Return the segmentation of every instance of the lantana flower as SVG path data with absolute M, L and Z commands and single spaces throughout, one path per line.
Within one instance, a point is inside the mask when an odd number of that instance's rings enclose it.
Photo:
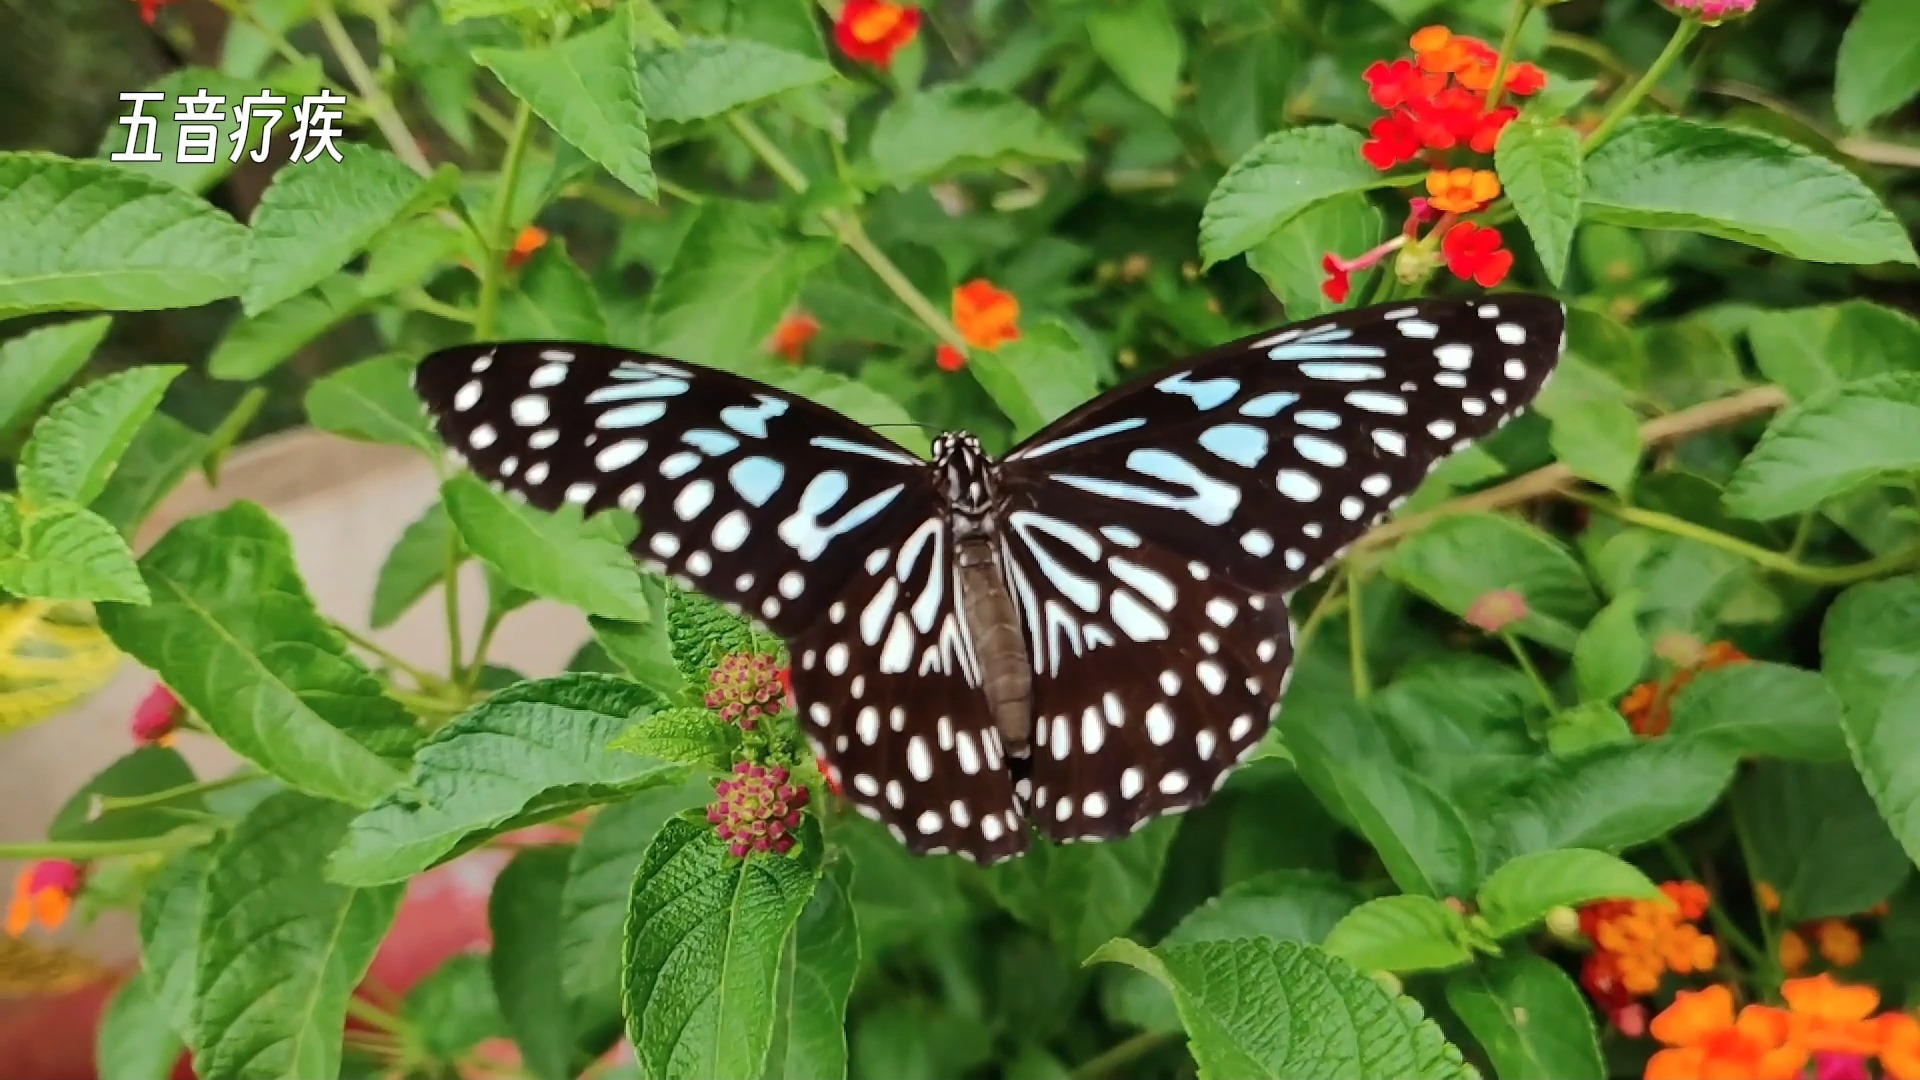
M 1784 1010 L 1749 1004 L 1736 1015 L 1732 991 L 1724 985 L 1713 985 L 1698 991 L 1679 991 L 1673 1004 L 1654 1018 L 1649 1028 L 1653 1036 L 1668 1047 L 1654 1054 L 1645 1066 L 1645 1080 L 1696 1080 L 1709 1076 L 1745 1077 L 1754 1080 L 1794 1080 L 1808 1059 L 1807 1049 L 1789 1039 L 1789 1022 Z
M 914 39 L 918 32 L 921 16 L 919 8 L 878 0 L 847 0 L 834 23 L 835 43 L 849 59 L 884 69 L 889 67 L 895 53 Z
M 1706 916 L 1709 898 L 1705 888 L 1696 882 L 1672 881 L 1660 885 L 1661 897 L 1636 900 L 1605 900 L 1581 907 L 1580 929 L 1593 946 L 1582 967 L 1580 982 L 1602 1012 L 1619 1026 L 1618 1017 L 1658 990 L 1666 973 L 1684 975 L 1710 971 L 1718 961 L 1717 942 L 1695 925 Z
M 820 322 L 808 312 L 796 310 L 784 316 L 774 331 L 769 343 L 769 350 L 792 362 L 800 362 L 804 357 L 807 346 L 819 332 Z
M 705 707 L 719 714 L 722 719 L 747 731 L 753 730 L 759 720 L 776 717 L 785 706 L 787 690 L 780 680 L 774 658 L 769 655 L 738 653 L 723 657 L 709 675 L 709 687 L 704 698 Z
M 1501 234 L 1497 229 L 1461 221 L 1448 230 L 1442 239 L 1441 252 L 1446 265 L 1456 276 L 1490 289 L 1504 280 L 1510 271 L 1514 261 L 1513 253 L 1503 247 Z
M 1495 589 L 1480 595 L 1469 606 L 1464 618 L 1467 623 L 1487 633 L 1498 634 L 1528 614 L 1528 606 L 1524 596 L 1514 589 Z
M 536 225 L 527 225 L 520 230 L 505 258 L 505 266 L 511 270 L 522 266 L 549 241 L 550 235 L 546 230 Z
M 969 345 L 990 351 L 1021 336 L 1018 326 L 1020 307 L 1017 297 L 985 279 L 974 279 L 956 288 L 952 296 L 952 315 L 954 324 Z M 941 370 L 956 371 L 965 364 L 965 353 L 944 342 L 935 353 Z
M 130 724 L 130 733 L 136 743 L 143 746 L 153 745 L 166 746 L 171 744 L 172 738 L 184 715 L 184 706 L 166 685 L 156 682 L 149 692 L 135 708 Z
M 1699 672 L 1744 662 L 1750 659 L 1731 643 L 1720 641 L 1692 650 L 1676 672 L 1664 680 L 1649 680 L 1633 688 L 1620 703 L 1619 710 L 1637 735 L 1650 738 L 1664 734 L 1671 723 L 1671 702 Z M 1671 656 L 1673 649 L 1659 650 Z
M 791 783 L 789 771 L 781 767 L 768 767 L 743 761 L 736 764 L 730 777 L 716 784 L 716 800 L 707 808 L 707 818 L 732 855 L 741 859 L 756 851 L 785 855 L 795 844 L 794 832 L 800 827 L 802 809 L 809 803 L 808 789 Z
M 62 859 L 48 859 L 30 864 L 15 880 L 13 894 L 6 913 L 5 929 L 8 935 L 18 937 L 36 923 L 49 930 L 57 929 L 64 924 L 85 881 L 85 867 L 79 863 Z
M 1662 6 L 1680 17 L 1694 19 L 1707 26 L 1715 26 L 1750 14 L 1756 5 L 1756 0 L 1661 0 Z

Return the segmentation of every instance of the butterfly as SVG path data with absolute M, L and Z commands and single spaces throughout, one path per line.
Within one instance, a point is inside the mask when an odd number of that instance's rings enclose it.
M 1500 294 L 1476 300 L 1428 299 L 1336 313 L 1245 338 L 1135 379 L 1072 410 L 995 461 L 968 432 L 940 434 L 926 461 L 833 410 L 750 379 L 643 352 L 563 341 L 478 344 L 440 350 L 419 364 L 414 383 L 442 439 L 477 473 L 543 510 L 578 503 L 588 514 L 614 509 L 641 517 L 632 552 L 642 564 L 757 619 L 789 644 L 797 718 L 836 788 L 912 850 L 992 863 L 1026 852 L 1034 829 L 1056 842 L 1112 839 L 1204 802 L 1261 741 L 1285 689 L 1295 636 L 1285 601 L 1402 500 L 1448 453 L 1490 433 L 1529 404 L 1555 367 L 1564 344 L 1565 311 L 1546 297 Z

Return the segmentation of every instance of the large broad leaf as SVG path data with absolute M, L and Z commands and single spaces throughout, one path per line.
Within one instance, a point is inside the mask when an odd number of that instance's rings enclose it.
M 1542 759 L 1502 789 L 1486 794 L 1475 815 L 1484 821 L 1492 856 L 1502 860 L 1537 851 L 1581 847 L 1613 852 L 1650 842 L 1699 817 L 1712 807 L 1733 777 L 1736 756 L 1703 742 L 1661 739 L 1647 742 L 1603 745 L 1575 754 Z
M 207 1080 L 275 1080 L 336 1075 L 340 1067 L 340 1040 L 349 996 L 362 979 L 398 909 L 403 886 L 360 889 L 330 883 L 321 876 L 326 854 L 339 841 L 352 814 L 351 808 L 286 791 L 267 799 L 241 820 L 211 862 L 201 916 L 195 973 L 196 994 L 189 1037 L 196 1073 Z
M 109 329 L 112 319 L 104 315 L 43 326 L 0 343 L 0 439 L 25 423 L 82 369 Z
M 1084 16 L 1093 51 L 1111 68 L 1121 83 L 1163 114 L 1173 115 L 1186 41 L 1166 0 L 1122 0 L 1118 3 L 1103 3 L 1090 7 Z
M 1823 673 L 1844 704 L 1848 744 L 1855 765 L 1877 807 L 1912 861 L 1920 862 L 1920 729 L 1912 721 L 1920 712 L 1920 578 L 1910 577 L 1854 586 L 1833 603 L 1822 629 Z
M 1581 566 L 1559 540 L 1515 518 L 1487 514 L 1469 514 L 1444 518 L 1403 541 L 1383 566 L 1387 575 L 1447 610 L 1463 615 L 1476 599 L 1495 590 L 1512 589 L 1526 600 L 1528 613 L 1511 627 L 1515 632 L 1562 651 L 1572 650 L 1580 630 L 1598 609 L 1598 600 Z
M 1499 1080 L 1564 1080 L 1571 1077 L 1596 1077 L 1608 1075 L 1600 1054 L 1593 1013 L 1579 989 L 1558 965 L 1532 953 L 1517 951 L 1449 977 L 1444 988 L 1447 1002 L 1488 1054 Z
M 1761 762 L 1741 776 L 1730 800 L 1748 846 L 1749 874 L 1777 890 L 1781 918 L 1789 923 L 1859 914 L 1888 899 L 1907 879 L 1912 868 L 1850 763 Z
M 335 880 L 363 885 L 402 880 L 499 833 L 660 784 L 677 782 L 687 775 L 683 767 L 608 749 L 610 740 L 644 716 L 658 701 L 650 691 L 608 676 L 577 674 L 518 685 L 500 692 L 448 724 L 418 749 L 410 782 L 355 819 L 328 870 Z
M 176 365 L 134 368 L 88 385 L 55 404 L 35 425 L 20 458 L 18 477 L 20 496 L 32 505 L 65 501 L 86 504 L 98 496 L 141 426 L 157 408 L 168 386 L 184 370 Z
M 1695 231 L 1814 262 L 1845 263 L 1920 262 L 1904 228 L 1878 197 L 1842 165 L 1777 136 L 1669 117 L 1647 117 L 1630 121 L 1586 160 L 1585 218 L 1630 227 Z
M 716 200 L 702 207 L 671 265 L 657 282 L 648 300 L 643 346 L 668 356 L 728 369 L 761 352 L 761 346 L 791 304 L 808 272 L 831 255 L 830 246 L 788 239 L 780 225 L 777 212 L 769 207 Z
M 1580 223 L 1583 175 L 1578 135 L 1569 125 L 1523 116 L 1502 129 L 1496 147 L 1496 163 L 1502 184 L 1533 241 L 1536 253 L 1550 281 L 1557 287 L 1564 278 L 1575 229 Z
M 1629 394 L 1609 375 L 1571 355 L 1562 358 L 1554 377 L 1540 395 L 1536 409 L 1553 423 L 1548 441 L 1557 459 L 1580 477 L 1620 492 L 1632 484 L 1643 450 L 1639 416 L 1631 405 Z
M 196 975 L 207 878 L 215 850 L 211 846 L 184 850 L 167 863 L 148 881 L 139 909 L 140 961 L 149 981 L 147 987 L 175 1032 L 185 1034 L 189 1029 L 197 996 Z
M 1865 0 L 1844 34 L 1835 63 L 1834 107 L 1839 120 L 1849 128 L 1861 128 L 1879 117 L 1897 109 L 1920 92 L 1920 8 L 1903 0 Z
M 345 644 L 318 611 L 301 580 L 286 533 L 261 507 L 242 501 L 226 509 L 180 523 L 146 554 L 139 565 L 153 600 L 151 607 L 105 606 L 100 621 L 117 645 L 158 674 L 228 747 L 298 789 L 356 805 L 368 805 L 402 779 L 396 764 L 412 750 L 414 718 L 384 694 L 376 678 L 346 652 Z
M 256 314 L 321 282 L 369 244 L 378 234 L 402 218 L 437 205 L 451 193 L 454 178 L 450 167 L 431 179 L 419 176 L 389 152 L 357 144 L 342 144 L 338 163 L 328 156 L 288 166 L 276 174 L 253 214 L 247 280 L 241 296 L 247 314 Z
M 1841 761 L 1847 756 L 1841 703 L 1818 673 L 1766 662 L 1750 662 L 1699 673 L 1673 701 L 1667 739 L 1696 740 L 1740 756 L 1763 756 L 1814 761 Z
M 208 360 L 208 373 L 216 378 L 239 381 L 258 379 L 278 367 L 329 330 L 359 313 L 375 298 L 363 290 L 362 280 L 344 271 L 325 278 L 316 285 L 253 314 L 238 318 L 229 326 Z
M 779 971 L 784 944 L 815 889 L 820 873 L 820 833 L 812 828 L 804 829 L 800 846 L 787 855 L 732 856 L 709 825 L 682 817 L 670 820 L 659 830 L 636 875 L 625 931 L 627 1029 L 645 1075 L 661 1080 L 759 1076 L 764 1068 L 774 1031 Z
M 1920 321 L 1901 311 L 1864 300 L 1851 300 L 1836 304 L 1755 313 L 1747 327 L 1747 337 L 1762 375 L 1786 389 L 1796 400 L 1803 401 L 1828 388 L 1874 375 L 1920 369 Z
M 24 516 L 17 523 L 18 537 L 0 536 L 0 590 L 22 598 L 62 601 L 95 601 L 146 604 L 150 598 L 131 549 L 112 522 L 72 503 L 58 503 Z M 17 511 L 11 497 L 0 493 L 0 517 Z
M 987 886 L 997 900 L 1017 918 L 1046 934 L 1069 960 L 1083 959 L 1102 943 L 1131 929 L 1155 894 L 1167 854 L 1178 828 L 1178 821 L 1160 821 L 1125 839 L 1100 844 L 1038 845 L 1024 857 L 991 867 L 986 876 Z M 1074 903 L 1060 903 L 1060 897 L 1077 897 Z
M 1725 502 L 1730 511 L 1743 517 L 1766 520 L 1806 511 L 1879 479 L 1920 471 L 1920 373 L 1904 372 L 1858 380 L 1822 393 L 1778 416 L 1730 480 Z
M 1007 92 L 948 83 L 925 92 L 899 98 L 877 119 L 867 153 L 881 181 L 904 187 L 964 171 L 989 169 L 1007 162 L 1069 162 L 1081 159 L 1082 148 L 1037 110 Z
M 435 587 L 443 583 L 452 566 L 466 559 L 468 554 L 443 503 L 436 501 L 417 519 L 408 525 L 385 558 L 376 578 L 369 620 L 372 628 L 381 629 L 391 625 Z
M 490 48 L 476 50 L 473 57 L 492 72 L 512 94 L 526 103 L 563 138 L 641 196 L 652 200 L 656 193 L 636 59 L 626 18 L 616 17 L 595 28 L 543 49 L 521 50 Z
M 1266 241 L 1294 217 L 1326 199 L 1379 187 L 1386 181 L 1361 157 L 1362 134 L 1339 126 L 1311 126 L 1283 130 L 1269 136 L 1233 164 L 1209 196 L 1200 224 L 1200 247 L 1207 266 L 1233 256 Z
M 1520 932 L 1543 919 L 1551 909 L 1560 906 L 1573 906 L 1604 899 L 1639 899 L 1657 896 L 1657 888 L 1638 868 L 1602 851 L 1575 848 L 1534 852 L 1514 858 L 1490 873 L 1478 892 L 1477 902 L 1488 933 L 1501 938 Z
M 686 122 L 710 118 L 769 96 L 823 81 L 834 76 L 832 67 L 818 59 L 755 41 L 690 38 L 679 48 L 648 49 L 638 57 L 638 75 L 647 113 L 658 120 Z
M 433 450 L 435 442 L 410 383 L 414 359 L 402 354 L 388 354 L 359 362 L 333 372 L 311 384 L 304 403 L 310 421 L 317 428 L 356 440 Z
M 1574 672 L 1580 701 L 1610 700 L 1626 692 L 1637 683 L 1652 655 L 1650 646 L 1638 625 L 1639 592 L 1631 589 L 1610 601 L 1581 632 L 1573 651 Z
M 100 1021 L 95 1041 L 95 1056 L 99 1075 L 122 1080 L 169 1080 L 184 1048 L 183 1040 L 173 1029 L 165 1010 L 152 993 L 145 973 L 135 972 L 114 993 Z
M 1352 909 L 1328 934 L 1323 944 L 1326 951 L 1366 971 L 1415 972 L 1451 968 L 1472 962 L 1473 956 L 1466 920 L 1460 910 L 1427 896 L 1401 895 L 1375 898 Z
M 570 1066 L 574 1041 L 572 1009 L 562 989 L 563 968 L 559 948 L 561 932 L 560 912 L 570 855 L 568 848 L 554 846 L 526 849 L 515 856 L 495 882 L 489 898 L 488 919 L 493 941 L 489 964 L 493 988 L 508 1027 L 530 1072 L 540 1080 L 568 1080 L 575 1075 Z
M 1247 265 L 1262 277 L 1291 319 L 1304 319 L 1342 307 L 1326 297 L 1322 287 L 1326 277 L 1321 261 L 1327 253 L 1358 253 L 1379 244 L 1384 226 L 1380 211 L 1364 194 L 1354 193 L 1327 199 L 1294 216 L 1271 235 L 1247 251 Z M 1349 304 L 1366 295 L 1376 270 L 1364 270 L 1351 274 Z
M 158 411 L 140 427 L 100 495 L 94 500 L 91 509 L 114 524 L 123 536 L 131 537 L 160 503 L 213 451 L 215 440 Z
M 45 310 L 148 310 L 197 306 L 235 294 L 245 281 L 248 231 L 208 202 L 166 183 L 109 165 L 74 161 L 41 153 L 0 153 L 0 234 L 8 239 L 0 248 L 0 319 Z
M 463 473 L 448 480 L 442 487 L 443 501 L 467 548 L 497 569 L 506 580 L 537 595 L 575 605 L 591 614 L 636 621 L 648 618 L 648 608 L 631 555 L 608 537 L 580 524 L 577 518 L 545 513 L 507 499 L 470 474 Z
M 994 352 L 978 351 L 970 355 L 969 369 L 1013 424 L 1016 438 L 1023 438 L 1094 396 L 1098 389 L 1091 358 L 1062 322 L 1050 319 Z
M 774 1033 L 764 1077 L 768 1080 L 837 1080 L 847 1074 L 846 1008 L 861 960 L 859 934 L 850 888 L 855 866 L 844 856 L 830 862 L 782 952 Z
M 1298 1077 L 1394 1078 L 1398 1080 L 1463 1080 L 1476 1074 L 1413 1000 L 1395 995 L 1345 962 L 1310 946 L 1261 937 L 1145 947 L 1121 938 L 1108 943 L 1095 953 L 1092 960 L 1128 964 L 1158 979 L 1171 990 L 1202 1076 L 1279 1080 Z

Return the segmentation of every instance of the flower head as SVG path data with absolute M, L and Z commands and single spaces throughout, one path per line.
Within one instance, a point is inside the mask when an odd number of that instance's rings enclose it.
M 1696 991 L 1680 991 L 1672 1004 L 1652 1020 L 1649 1032 L 1667 1047 L 1654 1054 L 1646 1065 L 1645 1080 L 1697 1080 L 1704 1077 L 1739 1077 L 1754 1080 L 1794 1080 L 1807 1060 L 1808 1050 L 1789 1039 L 1781 1010 L 1749 1004 L 1736 1015 L 1731 990 L 1722 984 Z
M 966 354 L 959 349 L 949 344 L 943 343 L 936 348 L 936 364 L 942 371 L 951 372 L 959 371 L 966 363 Z
M 916 38 L 922 13 L 917 8 L 881 0 L 846 0 L 834 25 L 835 42 L 849 59 L 884 69 L 889 67 L 895 53 Z
M 753 852 L 787 853 L 794 845 L 794 832 L 800 826 L 801 810 L 809 801 L 808 789 L 789 783 L 789 771 L 780 767 L 770 768 L 742 761 L 736 764 L 730 778 L 716 783 L 716 802 L 708 806 L 707 817 L 720 839 L 727 842 L 732 856 L 743 858 Z
M 1756 0 L 1661 0 L 1662 6 L 1680 17 L 1694 19 L 1708 26 L 1714 26 L 1750 14 L 1756 5 Z
M 992 350 L 1021 336 L 1017 324 L 1021 308 L 1017 298 L 984 279 L 974 279 L 956 288 L 952 299 L 954 323 L 968 342 L 975 347 Z
M 1794 1041 L 1809 1051 L 1869 1054 L 1879 1052 L 1881 1028 L 1869 1018 L 1879 1006 L 1879 993 L 1873 987 L 1840 983 L 1825 973 L 1816 976 L 1785 980 L 1780 991 L 1791 1011 L 1790 1032 Z
M 1528 614 L 1528 606 L 1523 595 L 1513 589 L 1497 589 L 1482 594 L 1471 603 L 1465 615 L 1465 622 L 1487 633 L 1497 634 Z
M 138 745 L 171 745 L 173 734 L 184 714 L 184 707 L 167 686 L 156 682 L 150 691 L 135 708 L 130 725 L 130 733 Z
M 776 327 L 769 344 L 770 351 L 796 363 L 802 360 L 807 346 L 820 330 L 820 321 L 804 311 L 794 311 L 785 316 Z
M 1862 954 L 1861 934 L 1845 919 L 1830 918 L 1819 921 L 1815 927 L 1815 935 L 1821 955 L 1831 966 L 1845 968 L 1859 962 Z
M 1608 900 L 1586 905 L 1580 909 L 1580 929 L 1595 947 L 1584 962 L 1580 981 L 1601 1009 L 1611 1013 L 1658 990 L 1663 976 L 1669 972 L 1683 975 L 1710 970 L 1718 960 L 1717 942 L 1694 925 L 1705 917 L 1709 897 L 1704 887 L 1695 882 L 1676 881 L 1663 884 L 1659 898 L 1639 900 Z
M 1895 1012 L 1884 1015 L 1878 1019 L 1881 1041 L 1879 1056 L 1884 1073 L 1893 1080 L 1920 1080 L 1920 1022 L 1912 1014 Z
M 1635 733 L 1643 737 L 1654 737 L 1665 733 L 1671 722 L 1671 702 L 1699 672 L 1748 661 L 1748 657 L 1728 642 L 1717 642 L 1701 647 L 1688 647 L 1676 636 L 1662 638 L 1655 650 L 1679 665 L 1679 670 L 1667 679 L 1643 682 L 1630 691 L 1620 704 L 1620 711 Z
M 1330 251 L 1322 256 L 1322 270 L 1327 276 L 1320 289 L 1329 301 L 1336 304 L 1344 304 L 1350 296 L 1352 286 L 1350 272 L 1351 268 Z
M 547 231 L 537 225 L 527 225 L 518 233 L 512 247 L 506 255 L 505 264 L 507 268 L 512 269 L 522 266 L 539 250 L 546 245 L 550 237 Z
M 759 719 L 775 717 L 784 709 L 787 691 L 781 682 L 774 658 L 763 654 L 735 653 L 722 658 L 709 675 L 709 687 L 704 700 L 706 707 L 717 712 L 726 722 L 738 724 L 744 730 L 753 730 Z
M 1491 153 L 1500 131 L 1518 115 L 1518 109 L 1490 100 L 1501 93 L 1521 97 L 1537 93 L 1547 85 L 1544 70 L 1530 63 L 1510 62 L 1497 77 L 1503 86 L 1495 93 L 1494 84 L 1500 68 L 1498 52 L 1482 40 L 1455 34 L 1445 26 L 1429 26 L 1414 33 L 1409 42 L 1415 57 L 1372 63 L 1363 73 L 1370 99 L 1387 113 L 1372 123 L 1361 153 L 1370 164 L 1383 171 L 1426 156 L 1436 159 L 1464 145 L 1481 154 Z
M 1393 61 L 1374 61 L 1362 74 L 1369 87 L 1369 95 L 1374 104 L 1384 109 L 1391 109 L 1429 98 L 1445 87 L 1445 75 L 1426 71 L 1411 60 L 1398 59 Z
M 68 860 L 52 859 L 31 863 L 15 880 L 13 894 L 6 915 L 6 933 L 18 937 L 36 922 L 49 930 L 56 929 L 64 923 L 85 881 L 85 869 L 81 864 Z
M 1797 930 L 1789 929 L 1781 933 L 1777 946 L 1777 958 L 1783 972 L 1789 975 L 1796 975 L 1805 970 L 1811 959 L 1811 950 L 1805 938 Z
M 1442 239 L 1441 252 L 1447 266 L 1457 277 L 1475 282 L 1483 287 L 1491 288 L 1503 281 L 1511 270 L 1514 260 L 1512 253 L 1502 247 L 1502 236 L 1497 229 L 1460 221 L 1447 230 Z

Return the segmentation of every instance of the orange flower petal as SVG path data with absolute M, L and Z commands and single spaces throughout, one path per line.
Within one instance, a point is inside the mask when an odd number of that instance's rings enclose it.
M 1644 1080 L 1698 1080 L 1702 1075 L 1706 1057 L 1705 1052 L 1697 1048 L 1677 1048 L 1662 1050 L 1654 1054 L 1647 1063 L 1644 1073 Z
M 1735 1021 L 1733 996 L 1728 986 L 1715 984 L 1698 991 L 1679 991 L 1674 1002 L 1652 1020 L 1650 1030 L 1656 1039 L 1671 1046 L 1686 1046 L 1700 1042 L 1714 1033 L 1731 1029 Z
M 1881 997 L 1874 987 L 1840 983 L 1827 973 L 1811 977 L 1786 980 L 1781 987 L 1781 994 L 1795 1014 L 1805 1017 L 1839 1021 L 1856 1021 L 1864 1019 L 1877 1009 Z

